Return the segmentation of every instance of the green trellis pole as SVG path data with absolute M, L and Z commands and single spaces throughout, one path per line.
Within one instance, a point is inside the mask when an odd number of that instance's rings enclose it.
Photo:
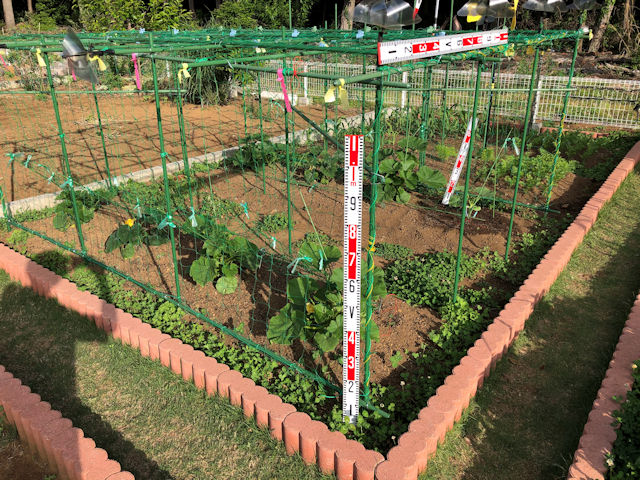
M 98 97 L 96 93 L 96 88 L 95 83 L 92 82 L 92 91 L 95 104 L 100 135 L 105 164 L 107 172 L 107 183 L 110 188 L 112 185 L 112 179 L 110 169 L 103 128 L 100 109 L 99 106 Z
M 495 84 L 496 63 L 492 61 L 491 68 L 491 83 L 489 91 L 488 105 L 487 110 L 485 125 L 483 137 L 483 148 L 486 148 L 487 144 L 487 139 L 491 117 Z
M 263 193 L 266 193 L 265 163 L 264 146 L 263 114 L 262 103 L 262 97 L 261 74 L 259 73 L 257 74 L 258 96 L 259 124 L 260 128 L 260 146 L 262 165 L 262 181 Z
M 420 128 L 420 137 L 423 141 L 428 135 L 428 117 L 430 113 L 431 88 L 432 82 L 432 66 L 425 66 L 423 73 L 423 88 L 425 89 L 422 94 L 422 98 L 423 102 L 422 107 L 422 120 Z M 419 163 L 421 166 L 425 164 L 426 156 L 426 151 L 422 149 L 419 156 Z
M 510 220 L 507 238 L 505 254 L 505 260 L 508 260 L 509 253 L 513 230 L 513 226 L 515 214 L 517 199 L 520 176 L 521 176 L 522 164 L 526 148 L 526 141 L 529 129 L 531 109 L 533 100 L 535 80 L 537 74 L 540 51 L 536 46 L 532 69 L 528 96 L 524 122 L 524 126 L 521 144 L 514 192 L 512 204 Z
M 471 116 L 473 123 L 471 133 L 466 169 L 462 213 L 459 235 L 459 240 L 456 261 L 453 295 L 453 301 L 455 302 L 457 298 L 459 282 L 461 260 L 462 256 L 465 222 L 467 214 L 467 205 L 468 201 L 469 185 L 471 174 L 471 168 L 473 149 L 477 124 L 476 118 L 478 109 L 479 91 L 483 67 L 483 63 L 478 61 L 472 116 Z
M 76 227 L 78 234 L 79 241 L 82 253 L 86 253 L 86 248 L 82 228 L 82 223 L 79 218 L 78 207 L 76 199 L 75 190 L 72 179 L 71 172 L 66 144 L 65 136 L 60 115 L 58 103 L 51 71 L 49 56 L 46 52 L 42 54 L 44 59 L 47 76 L 54 112 L 56 119 L 61 146 L 66 178 L 72 182 L 69 189 L 73 207 L 74 217 Z
M 292 237 L 293 225 L 292 212 L 291 189 L 291 158 L 289 136 L 289 117 L 286 107 L 284 111 L 285 135 L 286 170 L 286 178 L 287 200 L 287 215 L 288 223 L 287 221 L 288 235 L 288 251 L 291 256 L 292 252 Z
M 373 313 L 373 304 L 372 297 L 374 277 L 373 273 L 374 267 L 374 261 L 373 254 L 376 238 L 376 207 L 378 191 L 378 181 L 379 153 L 382 142 L 381 130 L 383 106 L 383 91 L 381 83 L 376 86 L 375 108 L 374 109 L 375 115 L 373 127 L 374 132 L 372 158 L 371 173 L 371 194 L 369 212 L 369 244 L 367 250 L 366 290 L 365 297 L 364 350 L 364 360 L 363 365 L 364 373 L 363 392 L 364 402 L 368 404 L 370 397 L 370 371 L 371 349 L 371 325 Z
M 187 183 L 190 203 L 190 207 L 193 209 L 194 205 L 189 161 L 187 147 L 186 132 L 184 119 L 182 95 L 178 73 L 177 65 L 174 64 L 174 80 L 176 91 L 176 105 L 179 129 L 184 172 L 187 178 Z
M 548 192 L 545 206 L 548 211 L 550 203 L 557 162 L 560 155 L 560 151 L 564 128 L 564 123 L 566 119 L 566 114 L 571 91 L 572 81 L 574 73 L 576 60 L 581 39 L 577 38 L 574 48 L 572 60 L 570 67 L 569 75 L 565 95 L 563 101 L 563 106 L 561 120 L 558 129 L 558 134 L 556 142 L 556 146 L 552 166 L 549 182 Z
M 172 251 L 172 255 L 174 267 L 174 273 L 176 288 L 176 298 L 181 299 L 178 264 L 173 222 L 168 179 L 166 158 L 168 155 L 165 148 L 161 114 L 160 101 L 158 90 L 158 83 L 156 59 L 151 57 L 152 74 L 153 78 L 155 104 L 158 129 L 158 140 L 161 153 L 161 159 L 163 174 L 163 181 L 167 216 L 166 221 L 170 239 Z M 149 33 L 150 45 L 153 46 L 153 34 Z

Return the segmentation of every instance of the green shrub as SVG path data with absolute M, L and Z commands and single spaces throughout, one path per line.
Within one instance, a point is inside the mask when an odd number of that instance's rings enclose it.
M 24 230 L 18 229 L 14 229 L 11 233 L 7 239 L 7 243 L 11 246 L 18 249 L 23 254 L 26 250 L 26 244 L 28 240 L 32 237 L 32 234 Z
M 407 247 L 398 244 L 388 243 L 381 242 L 376 244 L 374 254 L 383 258 L 387 260 L 394 260 L 405 259 L 413 255 L 413 250 Z
M 69 266 L 70 261 L 69 257 L 59 250 L 48 250 L 30 256 L 31 259 L 48 269 L 61 276 L 66 276 Z
M 288 219 L 287 214 L 280 212 L 266 215 L 261 216 L 259 220 L 256 223 L 256 228 L 259 232 L 266 233 L 276 233 L 280 231 L 284 230 L 288 228 Z
M 640 359 L 634 363 L 633 368 L 634 385 L 627 395 L 626 400 L 619 409 L 614 412 L 615 423 L 618 425 L 617 436 L 610 455 L 607 456 L 606 462 L 609 469 L 609 480 L 622 480 L 640 478 Z
M 452 296 L 455 274 L 456 255 L 448 252 L 438 252 L 423 255 L 413 258 L 395 261 L 385 269 L 385 277 L 389 293 L 393 293 L 410 304 L 435 308 L 439 308 L 447 303 Z M 484 266 L 484 262 L 480 259 L 463 255 L 461 263 L 460 278 L 471 278 Z

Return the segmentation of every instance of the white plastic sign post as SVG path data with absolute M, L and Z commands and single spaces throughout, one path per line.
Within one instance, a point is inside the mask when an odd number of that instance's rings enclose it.
M 345 135 L 344 178 L 344 255 L 343 266 L 344 270 L 343 291 L 343 416 L 348 417 L 351 423 L 355 423 L 359 412 L 360 348 L 361 275 L 361 253 L 363 181 L 364 146 L 364 135 Z
M 479 49 L 508 44 L 508 29 L 502 29 L 489 31 L 437 36 L 417 39 L 398 40 L 378 43 L 378 64 L 381 65 L 398 62 L 415 60 L 428 57 Z
M 474 125 L 472 125 L 474 119 L 470 119 L 468 125 L 466 132 L 464 137 L 457 157 L 442 201 L 442 204 L 448 205 L 451 197 L 454 191 L 458 181 L 469 150 L 471 136 Z

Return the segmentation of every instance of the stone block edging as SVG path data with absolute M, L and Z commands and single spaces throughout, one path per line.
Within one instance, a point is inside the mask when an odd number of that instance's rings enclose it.
M 240 373 L 167 335 L 88 292 L 80 291 L 76 285 L 0 243 L 0 265 L 13 279 L 49 298 L 56 298 L 60 304 L 92 319 L 96 325 L 123 343 L 139 350 L 143 356 L 156 360 L 209 394 L 228 398 L 232 404 L 242 408 L 247 417 L 254 417 L 258 425 L 269 428 L 273 437 L 284 442 L 288 454 L 299 453 L 307 464 L 315 464 L 325 473 L 334 472 L 339 480 L 415 480 L 437 448 L 490 372 L 523 328 L 538 301 L 542 298 L 567 264 L 572 254 L 596 220 L 600 210 L 640 160 L 640 141 L 628 153 L 545 256 L 516 293 L 428 402 L 398 441 L 398 445 L 389 451 L 386 458 L 337 432 L 330 432 L 325 425 L 310 418 Z
M 420 412 L 418 419 L 411 423 L 408 431 L 399 438 L 398 445 L 387 454 L 387 459 L 379 464 L 376 471 L 376 480 L 406 479 L 415 480 L 418 474 L 425 469 L 428 458 L 435 454 L 437 443 L 443 442 L 445 433 L 451 429 L 493 368 L 523 328 L 538 302 L 542 299 L 569 261 L 573 253 L 597 219 L 598 213 L 628 175 L 640 161 L 640 141 L 626 155 L 595 194 L 586 204 L 571 224 L 551 248 L 503 309 L 462 359 Z M 423 436 L 415 436 L 412 432 L 422 432 Z
M 620 405 L 613 400 L 614 396 L 624 399 L 627 393 L 633 386 L 632 367 L 634 361 L 640 357 L 640 293 L 636 299 L 621 334 L 608 368 L 590 412 L 568 473 L 568 480 L 602 480 L 606 479 L 607 469 L 605 462 L 605 455 L 611 451 L 616 435 L 613 413 Z
M 28 446 L 31 451 L 47 462 L 50 468 L 55 471 L 59 478 L 73 480 L 135 480 L 132 474 L 122 470 L 119 463 L 108 458 L 107 451 L 97 447 L 93 440 L 85 436 L 82 430 L 74 427 L 71 421 L 62 417 L 61 412 L 51 409 L 50 404 L 41 400 L 40 396 L 34 393 L 0 364 L 0 404 L 9 423 L 15 426 L 22 442 Z

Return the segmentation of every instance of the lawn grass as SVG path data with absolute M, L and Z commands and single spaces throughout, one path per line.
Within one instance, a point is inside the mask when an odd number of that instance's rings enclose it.
M 640 285 L 640 176 L 637 168 L 601 212 L 600 217 L 548 294 L 538 305 L 524 330 L 483 387 L 461 421 L 447 437 L 422 479 L 545 479 L 564 479 L 588 415 L 618 339 Z
M 138 352 L 111 339 L 88 320 L 59 306 L 55 301 L 47 300 L 11 281 L 4 272 L 0 272 L 0 363 L 80 428 L 114 459 L 139 479 L 324 479 L 315 466 L 306 466 L 301 458 L 286 455 L 283 445 L 273 440 L 266 430 L 258 428 L 253 420 L 246 419 L 241 410 L 218 398 L 210 398 L 159 364 L 142 357 Z

